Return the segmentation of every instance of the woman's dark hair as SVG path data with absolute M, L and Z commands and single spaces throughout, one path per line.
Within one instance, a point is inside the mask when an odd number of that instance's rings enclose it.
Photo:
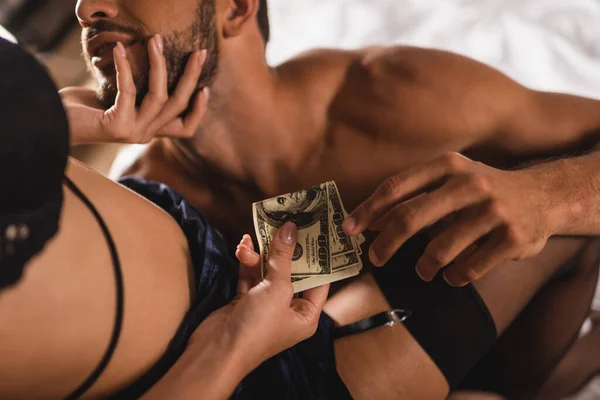
M 66 115 L 56 87 L 43 66 L 31 55 L 16 45 L 0 38 L 0 288 L 13 283 L 20 278 L 25 263 L 42 250 L 47 241 L 56 234 L 62 205 L 62 185 L 69 149 L 69 129 Z
M 69 131 L 67 119 L 57 89 L 43 66 L 31 55 L 16 45 L 0 39 L 0 187 L 0 213 L 35 208 L 58 191 L 62 190 L 61 185 L 69 149 Z
M 260 0 L 259 10 L 257 15 L 258 25 L 262 35 L 265 43 L 268 43 L 270 38 L 270 27 L 268 13 L 268 9 L 267 0 Z

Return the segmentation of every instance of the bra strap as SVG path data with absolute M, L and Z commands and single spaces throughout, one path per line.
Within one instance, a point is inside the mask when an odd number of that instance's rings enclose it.
M 122 272 L 119 258 L 116 247 L 108 228 L 96 208 L 91 202 L 71 180 L 65 176 L 65 184 L 87 207 L 92 213 L 99 224 L 108 246 L 111 255 L 116 287 L 116 311 L 113 329 L 109 344 L 102 358 L 96 367 L 85 381 L 68 396 L 65 398 L 68 400 L 78 399 L 95 383 L 106 368 L 116 348 L 121 332 L 123 319 L 124 297 L 124 289 Z

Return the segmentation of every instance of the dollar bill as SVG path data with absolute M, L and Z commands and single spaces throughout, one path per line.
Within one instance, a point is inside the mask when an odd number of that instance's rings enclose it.
M 297 227 L 297 242 L 292 261 L 292 276 L 310 276 L 331 274 L 329 204 L 327 184 L 322 184 L 304 190 L 279 196 L 252 204 L 255 229 L 261 253 L 262 273 L 266 276 L 266 262 L 271 241 L 277 230 L 286 222 L 290 221 L 295 223 Z
M 344 207 L 335 182 L 328 182 L 308 189 L 272 198 L 252 204 L 255 229 L 260 249 L 263 278 L 266 274 L 266 263 L 270 245 L 277 230 L 287 221 L 292 221 L 298 226 L 297 242 L 292 260 L 291 277 L 295 293 L 329 283 L 356 276 L 363 267 L 361 259 L 362 250 L 360 245 L 365 241 L 362 235 L 350 237 L 343 232 L 343 223 L 348 214 Z
M 358 249 L 355 241 L 350 238 L 344 231 L 342 226 L 346 216 L 347 215 L 342 204 L 336 184 L 333 182 L 326 182 L 329 199 L 330 234 L 331 235 L 330 244 L 331 257 L 334 258 L 340 255 L 350 252 L 354 252 Z
M 357 249 L 359 256 L 360 254 L 361 256 L 362 252 L 361 246 L 366 240 L 363 234 L 362 233 L 352 237 L 351 236 L 351 240 L 353 240 Z M 349 216 L 348 212 L 347 212 L 344 207 L 343 210 L 344 220 Z
M 360 259 L 359 255 L 355 252 L 350 252 L 345 254 L 339 255 L 333 258 L 332 259 L 332 269 L 333 273 L 338 271 L 349 267 L 354 266 L 360 263 Z
M 347 268 L 340 271 L 331 275 L 311 277 L 294 281 L 292 283 L 294 289 L 294 293 L 296 293 L 311 289 L 316 287 L 346 279 L 356 276 L 359 274 L 362 268 L 362 264 L 353 267 Z
M 359 234 L 356 236 L 358 244 L 360 247 L 366 240 L 364 236 L 362 235 L 364 234 Z

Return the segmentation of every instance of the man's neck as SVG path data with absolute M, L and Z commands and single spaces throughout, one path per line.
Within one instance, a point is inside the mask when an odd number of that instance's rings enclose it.
M 175 144 L 186 152 L 187 170 L 211 171 L 227 182 L 251 186 L 265 194 L 276 194 L 283 188 L 293 185 L 294 178 L 314 159 L 315 151 L 321 141 L 318 130 L 310 128 L 310 117 L 297 98 L 274 69 L 269 68 L 263 58 L 253 62 L 222 65 L 217 80 L 213 86 L 209 108 L 201 129 L 193 139 Z

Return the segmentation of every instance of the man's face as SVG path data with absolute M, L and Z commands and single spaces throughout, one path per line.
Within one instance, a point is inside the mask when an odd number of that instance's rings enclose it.
M 218 38 L 215 13 L 215 0 L 78 0 L 76 13 L 83 28 L 82 33 L 83 53 L 88 67 L 98 82 L 98 98 L 107 109 L 114 104 L 117 92 L 115 71 L 112 50 L 120 40 L 126 48 L 127 57 L 131 65 L 137 90 L 138 106 L 148 90 L 149 65 L 147 47 L 149 38 L 159 32 L 164 42 L 164 53 L 167 65 L 169 94 L 173 92 L 191 53 L 197 49 L 207 49 L 207 57 L 198 85 L 199 89 L 212 83 L 217 70 L 218 58 Z

